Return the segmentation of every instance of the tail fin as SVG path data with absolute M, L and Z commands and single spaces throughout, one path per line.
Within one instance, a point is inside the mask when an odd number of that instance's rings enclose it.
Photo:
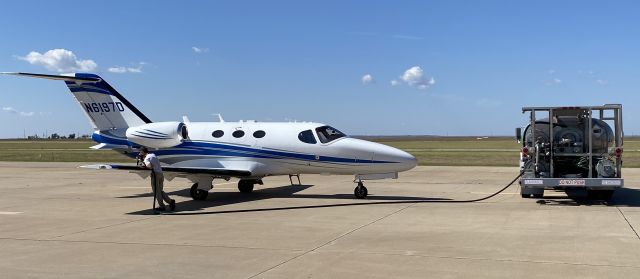
M 103 131 L 121 129 L 148 123 L 152 121 L 143 114 L 119 93 L 99 76 L 94 74 L 78 73 L 67 75 L 53 75 L 22 73 L 2 73 L 14 75 L 57 80 L 63 80 L 89 119 L 96 131 Z

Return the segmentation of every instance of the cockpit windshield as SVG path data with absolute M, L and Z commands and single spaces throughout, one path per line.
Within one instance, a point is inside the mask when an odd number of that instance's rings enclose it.
M 346 137 L 346 135 L 338 130 L 330 126 L 323 126 L 315 129 L 318 137 L 321 143 L 327 143 L 343 137 Z

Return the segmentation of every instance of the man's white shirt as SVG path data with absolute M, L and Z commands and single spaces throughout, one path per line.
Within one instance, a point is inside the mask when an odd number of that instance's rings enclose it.
M 151 166 L 152 167 L 154 172 L 158 173 L 162 173 L 162 169 L 159 161 L 155 154 L 151 153 L 150 153 L 146 155 L 144 159 L 144 163 L 147 167 Z

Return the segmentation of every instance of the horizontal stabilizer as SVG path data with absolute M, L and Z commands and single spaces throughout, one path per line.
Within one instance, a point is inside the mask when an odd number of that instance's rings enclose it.
M 55 80 L 59 80 L 79 82 L 97 82 L 101 81 L 101 79 L 96 77 L 77 77 L 73 74 L 67 75 L 58 75 L 36 74 L 32 73 L 12 72 L 1 72 L 0 74 L 23 76 L 29 77 L 40 78 Z
M 0 74 L 26 77 L 46 79 L 63 81 L 89 120 L 96 131 L 102 131 L 125 130 L 130 127 L 140 126 L 140 125 L 153 122 L 102 78 L 96 74 L 86 73 L 73 73 L 56 75 L 16 72 L 1 72 Z
M 126 145 L 118 145 L 103 143 L 101 143 L 90 147 L 91 149 L 98 150 L 104 150 L 123 149 L 129 149 L 130 147 Z

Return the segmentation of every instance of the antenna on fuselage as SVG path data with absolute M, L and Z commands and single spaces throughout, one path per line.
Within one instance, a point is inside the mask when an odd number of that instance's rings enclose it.
M 214 113 L 211 115 L 215 115 L 213 116 L 217 115 L 219 119 L 220 124 L 221 123 L 224 123 L 225 122 L 221 114 L 219 113 Z

